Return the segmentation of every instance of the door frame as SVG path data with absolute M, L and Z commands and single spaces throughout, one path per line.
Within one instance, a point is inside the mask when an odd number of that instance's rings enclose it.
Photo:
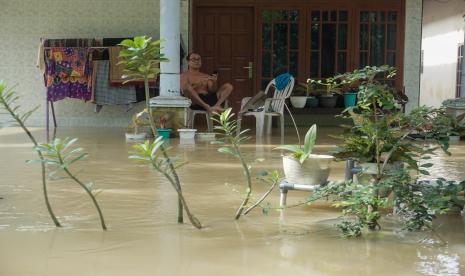
M 237 7 L 252 8 L 254 16 L 253 22 L 255 26 L 253 35 L 254 45 L 253 62 L 254 66 L 253 70 L 252 93 L 257 93 L 260 86 L 259 74 L 261 73 L 261 29 L 259 25 L 260 11 L 267 8 L 299 9 L 306 14 L 310 8 L 320 8 L 326 6 L 337 8 L 347 7 L 354 17 L 349 24 L 353 24 L 349 33 L 350 38 L 353 49 L 348 54 L 348 70 L 355 69 L 356 64 L 358 64 L 358 52 L 357 50 L 359 38 L 354 36 L 359 33 L 359 25 L 356 21 L 359 15 L 360 10 L 367 9 L 367 10 L 396 9 L 399 13 L 399 24 L 398 29 L 400 32 L 397 37 L 398 38 L 396 42 L 399 52 L 396 57 L 396 67 L 397 71 L 396 88 L 401 90 L 404 85 L 405 20 L 406 0 L 352 0 L 350 4 L 345 0 L 314 0 L 310 2 L 307 0 L 286 0 L 284 4 L 282 0 L 236 0 L 233 2 L 230 0 L 192 0 L 192 16 L 189 23 L 192 26 L 189 39 L 192 43 L 189 44 L 189 50 L 192 51 L 193 47 L 196 43 L 196 28 L 195 23 L 196 11 L 198 7 Z M 307 73 L 309 58 L 307 54 L 307 49 L 302 49 L 303 57 L 300 59 L 299 66 L 300 71 L 304 65 L 303 75 Z M 299 37 L 305 38 L 299 42 L 299 48 L 306 43 L 303 40 L 308 38 L 307 29 L 305 29 L 305 34 Z M 300 76 L 298 81 L 304 81 L 309 76 Z

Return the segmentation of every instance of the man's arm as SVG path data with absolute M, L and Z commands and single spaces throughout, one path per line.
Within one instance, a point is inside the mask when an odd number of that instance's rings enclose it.
M 217 92 L 218 90 L 218 88 L 217 75 L 215 74 L 208 76 L 208 81 L 207 85 L 209 93 L 210 92 Z

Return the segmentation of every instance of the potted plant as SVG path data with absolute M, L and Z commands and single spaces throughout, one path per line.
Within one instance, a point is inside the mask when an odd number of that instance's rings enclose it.
M 353 81 L 355 82 L 349 83 L 349 82 L 345 85 L 344 85 L 342 89 L 344 98 L 344 104 L 345 108 L 351 107 L 356 105 L 357 95 L 358 95 L 359 81 L 357 80 Z
M 141 128 L 145 128 L 149 127 L 149 121 L 148 114 L 144 111 L 134 114 L 132 118 L 131 122 L 127 129 L 125 136 L 126 136 L 126 140 L 133 141 L 138 141 L 143 140 L 146 138 L 147 134 L 146 132 L 140 132 Z
M 172 131 L 172 129 L 167 127 L 168 123 L 171 118 L 169 115 L 170 114 L 164 114 L 159 117 L 158 122 L 157 132 L 159 136 L 163 137 L 163 139 L 169 139 Z
M 333 108 L 337 105 L 337 97 L 336 95 L 340 93 L 340 87 L 346 83 L 339 75 L 338 76 L 326 78 L 326 79 L 321 80 L 307 79 L 307 87 L 314 84 L 321 87 L 321 86 L 325 88 L 320 96 L 320 107 Z
M 319 106 L 319 98 L 316 96 L 320 95 L 317 90 L 315 84 L 308 84 L 307 87 L 307 96 L 308 94 L 307 100 L 306 107 L 311 108 L 315 108 Z M 305 85 L 304 83 L 303 85 Z
M 291 96 L 290 99 L 291 103 L 294 108 L 304 108 L 306 104 L 308 95 L 308 92 L 306 86 L 303 84 L 300 83 L 295 86 Z
M 441 128 L 447 134 L 449 141 L 455 142 L 459 141 L 461 136 L 465 135 L 465 125 L 461 122 L 465 114 L 459 115 L 461 116 L 456 117 L 452 114 L 448 113 L 445 108 L 439 108 L 436 112 L 436 116 L 433 118 L 431 127 L 436 129 Z
M 333 156 L 312 154 L 312 151 L 315 144 L 317 129 L 317 125 L 312 125 L 306 134 L 303 147 L 300 145 L 283 145 L 275 148 L 289 151 L 292 154 L 283 156 L 283 169 L 287 181 L 294 184 L 307 185 L 320 185 L 325 184 L 328 178 L 330 170 L 330 164 L 333 159 Z
M 367 227 L 371 230 L 380 229 L 379 220 L 382 214 L 379 209 L 391 206 L 405 223 L 406 229 L 417 230 L 429 226 L 433 218 L 432 213 L 443 210 L 435 205 L 442 195 L 430 193 L 431 198 L 427 198 L 427 193 L 422 191 L 423 187 L 417 182 L 419 176 L 429 174 L 427 169 L 434 165 L 427 161 L 436 149 L 431 143 L 436 142 L 447 154 L 448 142 L 446 135 L 448 128 L 433 122 L 442 115 L 433 108 L 422 107 L 415 109 L 409 114 L 404 114 L 399 107 L 399 100 L 394 89 L 376 79 L 378 75 L 389 79 L 395 75 L 395 69 L 388 66 L 368 67 L 346 74 L 347 79 L 356 79 L 360 81 L 359 102 L 353 107 L 347 108 L 342 114 L 353 121 L 353 125 L 341 136 L 343 140 L 334 155 L 337 159 L 348 160 L 354 160 L 360 164 L 368 162 L 374 163 L 370 168 L 362 168 L 362 174 L 369 175 L 362 180 L 347 181 L 316 192 L 323 196 L 333 195 L 335 199 L 335 206 L 342 207 L 346 219 L 338 226 L 346 236 L 359 236 L 362 228 Z M 414 142 L 408 136 L 415 132 L 423 133 L 425 139 L 429 139 L 427 143 L 420 143 L 425 140 Z

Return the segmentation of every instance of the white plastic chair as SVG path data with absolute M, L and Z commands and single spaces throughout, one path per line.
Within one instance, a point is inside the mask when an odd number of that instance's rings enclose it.
M 189 122 L 188 126 L 193 129 L 194 127 L 195 116 L 200 114 L 201 115 L 205 115 L 206 119 L 208 132 L 213 132 L 214 127 L 213 126 L 213 120 L 211 119 L 211 115 L 213 115 L 205 110 L 202 110 L 190 109 L 189 116 Z M 224 108 L 228 108 L 229 106 L 229 102 L 227 98 L 224 103 Z
M 194 127 L 195 116 L 199 114 L 202 115 L 202 114 L 205 115 L 207 124 L 208 132 L 213 132 L 213 122 L 211 118 L 211 114 L 205 110 L 198 110 L 190 109 L 190 114 L 189 123 L 190 121 L 189 127 L 193 129 Z
M 267 134 L 271 134 L 272 117 L 280 117 L 281 139 L 282 140 L 284 136 L 284 108 L 285 100 L 290 97 L 291 93 L 293 89 L 295 80 L 291 77 L 286 87 L 282 90 L 278 90 L 275 85 L 275 79 L 269 82 L 265 89 L 265 94 L 268 95 L 269 91 L 273 86 L 274 90 L 273 98 L 267 98 L 264 103 L 263 110 L 259 111 L 251 111 L 239 112 L 238 117 L 237 133 L 240 133 L 241 126 L 242 116 L 255 116 L 256 124 L 256 133 L 257 137 L 262 137 L 265 123 L 265 119 L 268 119 L 266 126 L 267 128 Z M 241 111 L 244 106 L 250 99 L 252 97 L 244 97 L 241 102 Z

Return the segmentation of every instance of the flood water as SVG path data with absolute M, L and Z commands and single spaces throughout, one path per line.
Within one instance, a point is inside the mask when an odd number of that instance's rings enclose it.
M 234 190 L 244 191 L 245 182 L 240 165 L 233 158 L 217 153 L 216 146 L 204 141 L 197 141 L 193 144 L 180 144 L 178 139 L 170 139 L 174 154 L 189 160 L 189 164 L 179 170 L 185 196 L 192 211 L 205 227 L 199 231 L 188 223 L 177 224 L 177 197 L 169 183 L 154 171 L 128 160 L 130 145 L 125 142 L 123 129 L 102 128 L 86 129 L 58 129 L 58 137 L 79 137 L 78 145 L 90 153 L 89 159 L 74 170 L 84 169 L 78 176 L 85 181 L 94 181 L 96 188 L 104 190 L 98 197 L 109 231 L 101 231 L 96 212 L 90 200 L 76 184 L 66 180 L 50 182 L 49 187 L 52 206 L 64 227 L 55 228 L 46 211 L 41 188 L 40 165 L 25 164 L 25 160 L 37 158 L 29 141 L 19 128 L 0 129 L 0 238 L 0 276 L 31 276 L 54 275 L 78 276 L 179 275 L 430 275 L 465 275 L 465 219 L 459 214 L 442 216 L 435 223 L 436 232 L 404 233 L 389 218 L 382 222 L 383 229 L 356 239 L 342 239 L 334 226 L 340 213 L 324 200 L 313 205 L 280 211 L 272 210 L 265 216 L 259 208 L 237 221 L 234 220 L 235 209 L 241 204 L 241 195 Z M 451 146 L 453 157 L 435 156 L 433 175 L 455 179 L 465 179 L 465 142 Z M 266 162 L 256 166 L 256 171 L 281 169 L 280 152 L 270 150 L 280 141 L 276 136 L 258 143 L 251 141 L 243 150 L 255 158 L 265 158 Z M 316 152 L 326 152 L 334 147 L 334 141 L 325 136 L 330 130 L 323 130 L 319 134 Z M 306 199 L 307 192 L 289 191 L 288 205 Z M 335 162 L 330 177 L 334 180 L 343 178 L 344 164 Z M 269 203 L 277 207 L 279 194 L 277 189 L 269 198 Z M 34 129 L 33 133 L 43 142 L 44 129 Z M 260 194 L 266 186 L 257 182 L 255 186 Z M 292 138 L 285 143 L 295 143 L 296 139 Z

